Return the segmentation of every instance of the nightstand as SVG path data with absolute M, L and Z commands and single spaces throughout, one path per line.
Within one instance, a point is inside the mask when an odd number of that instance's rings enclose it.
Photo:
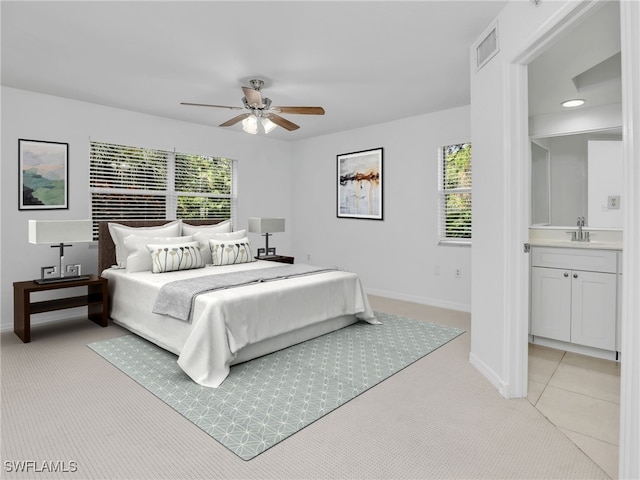
M 30 342 L 30 316 L 33 314 L 83 306 L 88 306 L 88 318 L 102 327 L 108 326 L 108 288 L 107 279 L 91 274 L 88 278 L 40 284 L 33 281 L 14 282 L 14 333 L 25 343 Z M 74 287 L 87 287 L 87 295 L 32 302 L 30 293 Z
M 279 255 L 270 255 L 268 256 L 254 257 L 259 260 L 264 260 L 282 263 L 294 264 L 294 257 Z

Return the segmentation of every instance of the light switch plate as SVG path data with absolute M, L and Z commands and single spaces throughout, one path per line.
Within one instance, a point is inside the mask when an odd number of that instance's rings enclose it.
M 608 196 L 608 208 L 611 209 L 619 209 L 620 207 L 620 198 L 619 194 L 614 196 Z

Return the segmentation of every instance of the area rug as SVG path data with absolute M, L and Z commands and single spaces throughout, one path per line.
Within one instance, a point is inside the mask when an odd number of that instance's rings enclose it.
M 204 387 L 192 381 L 177 365 L 176 356 L 135 335 L 128 335 L 89 344 L 89 347 L 244 460 L 249 460 L 463 333 L 460 329 L 384 313 L 375 312 L 382 325 L 376 325 L 360 322 L 328 334 L 233 367 L 227 378 L 219 388 Z

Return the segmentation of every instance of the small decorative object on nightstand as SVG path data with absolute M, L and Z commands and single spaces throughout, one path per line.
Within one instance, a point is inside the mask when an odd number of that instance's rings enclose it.
M 257 253 L 258 257 L 271 256 L 276 256 L 276 251 L 275 247 L 269 248 L 269 237 L 272 233 L 283 232 L 285 231 L 285 218 L 259 218 L 253 217 L 249 219 L 248 228 L 249 232 L 260 233 L 264 235 L 266 239 L 266 243 L 265 248 L 258 248 Z
M 70 281 L 88 279 L 89 275 L 81 276 L 81 264 L 70 265 L 64 266 L 64 247 L 72 247 L 65 242 L 91 242 L 93 238 L 91 220 L 63 220 L 59 221 L 41 220 L 29 220 L 29 243 L 36 244 L 52 244 L 51 248 L 59 248 L 59 259 L 58 266 L 46 266 L 41 268 L 41 277 L 33 281 L 39 284 L 44 284 L 53 282 Z

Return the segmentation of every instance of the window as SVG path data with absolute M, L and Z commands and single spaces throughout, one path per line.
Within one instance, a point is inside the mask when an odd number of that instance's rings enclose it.
M 236 169 L 234 160 L 223 158 L 180 153 L 95 142 L 90 143 L 90 188 L 92 203 L 92 218 L 94 222 L 94 238 L 97 238 L 97 226 L 99 221 L 170 219 L 234 219 L 236 209 L 235 182 Z
M 472 211 L 472 156 L 470 143 L 463 143 L 441 147 L 439 155 L 439 237 L 441 243 L 471 244 Z

